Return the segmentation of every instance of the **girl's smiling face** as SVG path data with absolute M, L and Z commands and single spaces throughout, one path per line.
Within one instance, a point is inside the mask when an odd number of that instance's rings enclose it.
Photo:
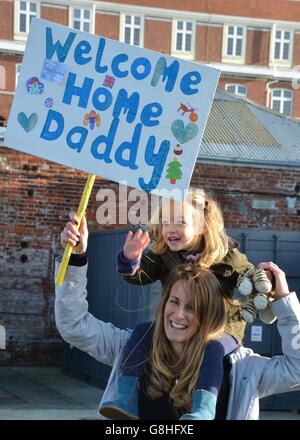
M 199 240 L 200 222 L 198 217 L 202 216 L 196 214 L 195 210 L 191 204 L 186 202 L 182 203 L 180 202 L 170 201 L 170 209 L 166 216 L 163 210 L 162 215 L 162 235 L 170 250 L 177 252 L 178 251 L 184 250 L 188 251 L 195 247 L 195 246 Z

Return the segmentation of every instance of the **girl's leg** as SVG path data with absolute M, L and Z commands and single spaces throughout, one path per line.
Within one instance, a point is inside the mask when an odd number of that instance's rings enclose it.
M 135 376 L 140 378 L 143 371 L 144 363 L 149 352 L 150 347 L 152 339 L 153 331 L 153 322 L 148 321 L 137 324 L 125 346 L 123 353 L 122 370 L 122 376 Z
M 191 413 L 186 414 L 181 417 L 181 419 L 190 420 L 211 420 L 215 418 L 217 398 L 223 381 L 223 361 L 224 357 L 236 349 L 238 345 L 235 339 L 231 335 L 227 335 L 222 338 L 210 342 L 207 346 L 204 355 L 200 370 L 199 378 L 196 391 L 193 392 L 192 405 L 192 409 Z
M 234 337 L 230 335 L 227 335 L 222 338 L 211 341 L 206 348 L 200 370 L 198 384 L 197 388 L 201 390 L 201 389 L 206 390 L 218 395 L 223 379 L 223 360 L 225 356 L 232 352 L 236 349 L 238 345 Z
M 138 324 L 134 329 L 124 349 L 122 367 L 122 371 L 118 381 L 119 386 L 117 399 L 103 403 L 100 409 L 100 413 L 107 418 L 116 420 L 131 419 L 139 419 L 138 408 L 138 389 L 139 381 L 143 371 L 143 366 L 149 352 L 152 338 L 153 328 L 152 322 L 144 322 Z

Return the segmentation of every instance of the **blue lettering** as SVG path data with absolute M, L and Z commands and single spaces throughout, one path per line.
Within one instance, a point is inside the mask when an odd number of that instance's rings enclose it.
M 128 55 L 124 54 L 120 54 L 116 56 L 115 56 L 112 61 L 111 66 L 112 71 L 115 76 L 120 78 L 125 77 L 128 75 L 128 70 L 123 70 L 122 72 L 119 68 L 119 64 L 126 62 L 128 59 Z
M 165 58 L 161 57 L 158 61 L 155 68 L 151 82 L 151 85 L 155 87 L 158 83 L 160 77 L 163 76 L 162 80 L 165 81 L 167 77 L 167 82 L 165 88 L 166 91 L 169 92 L 173 90 L 177 77 L 179 70 L 179 63 L 176 59 L 169 67 L 167 67 L 167 63 Z
M 161 177 L 162 173 L 167 157 L 170 147 L 170 141 L 164 140 L 161 144 L 158 153 L 154 155 L 154 151 L 156 143 L 156 139 L 154 135 L 150 136 L 146 147 L 145 154 L 145 160 L 147 164 L 154 167 L 150 182 L 146 184 L 144 178 L 139 178 L 138 182 L 141 188 L 147 192 L 149 192 L 157 187 Z
M 68 76 L 67 82 L 62 102 L 66 104 L 71 104 L 73 94 L 80 97 L 79 101 L 78 106 L 82 108 L 86 108 L 88 103 L 89 97 L 94 80 L 90 78 L 85 78 L 82 87 L 75 86 L 76 74 L 70 72 Z
M 140 97 L 138 92 L 134 92 L 129 98 L 127 92 L 125 89 L 120 89 L 115 102 L 113 113 L 113 117 L 117 118 L 119 117 L 122 110 L 123 108 L 123 112 L 125 115 L 127 111 L 127 115 L 126 120 L 129 123 L 133 122 L 136 116 L 139 104 Z
M 95 108 L 100 111 L 103 111 L 110 107 L 111 104 L 113 99 L 111 94 L 109 90 L 105 88 L 100 87 L 95 90 L 95 91 L 93 95 L 92 101 Z M 100 102 L 99 97 L 103 95 L 104 100 Z
M 49 110 L 47 116 L 45 123 L 40 136 L 42 140 L 43 139 L 51 141 L 55 140 L 60 137 L 64 129 L 64 119 L 62 114 L 58 112 L 53 110 Z M 50 127 L 52 123 L 52 122 L 56 123 L 56 129 L 50 131 Z
M 102 73 L 106 72 L 108 68 L 106 65 L 102 66 L 101 65 L 101 61 L 103 54 L 105 46 L 105 39 L 101 37 L 99 41 L 98 49 L 97 52 L 95 65 L 95 69 L 98 73 Z
M 141 115 L 141 122 L 146 126 L 155 126 L 159 124 L 159 121 L 150 119 L 155 117 L 158 118 L 162 113 L 162 106 L 158 103 L 148 103 L 143 109 Z
M 92 58 L 91 56 L 85 58 L 81 55 L 89 53 L 91 50 L 91 46 L 89 42 L 84 40 L 82 41 L 80 41 L 77 45 L 74 52 L 74 59 L 77 64 L 82 65 L 87 64 Z
M 55 52 L 56 53 L 58 61 L 60 62 L 64 62 L 67 56 L 71 46 L 76 36 L 76 33 L 72 32 L 70 32 L 66 41 L 63 47 L 61 44 L 59 40 L 54 44 L 53 43 L 52 33 L 52 29 L 48 27 L 46 29 L 46 58 L 51 60 Z
M 86 128 L 79 126 L 78 126 L 71 129 L 66 138 L 68 146 L 72 149 L 76 150 L 79 154 L 80 153 L 86 140 L 88 134 L 88 130 Z M 76 134 L 77 134 L 81 135 L 77 141 L 72 141 L 72 136 Z
M 192 84 L 199 84 L 201 81 L 201 75 L 200 73 L 196 71 L 192 71 L 185 74 L 182 78 L 180 84 L 180 88 L 183 93 L 187 95 L 191 95 L 197 93 L 198 93 L 199 89 L 193 89 L 189 86 Z
M 131 66 L 131 72 L 134 78 L 138 80 L 140 80 L 144 79 L 150 74 L 151 70 L 151 65 L 150 61 L 146 58 L 141 57 L 136 59 L 135 59 Z M 139 66 L 142 66 L 143 70 L 139 71 Z
M 132 138 L 131 142 L 126 141 L 120 144 L 115 154 L 115 159 L 118 164 L 124 167 L 128 167 L 133 170 L 135 170 L 139 167 L 136 164 L 136 159 L 142 128 L 142 124 L 138 123 L 135 128 Z M 124 159 L 123 155 L 126 150 L 130 153 L 128 159 Z
M 96 159 L 103 160 L 107 163 L 111 163 L 110 155 L 114 141 L 115 135 L 118 127 L 119 121 L 119 119 L 115 118 L 112 122 L 109 132 L 107 136 L 101 135 L 97 137 L 96 137 L 91 146 L 91 152 L 92 154 Z M 99 153 L 98 150 L 98 146 L 102 143 L 106 145 L 105 149 L 103 153 Z

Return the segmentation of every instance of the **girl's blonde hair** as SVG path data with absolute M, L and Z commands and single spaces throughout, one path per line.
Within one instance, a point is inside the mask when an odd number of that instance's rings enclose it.
M 191 410 L 192 398 L 192 393 L 196 388 L 201 364 L 206 346 L 213 339 L 223 334 L 226 322 L 227 304 L 224 293 L 215 275 L 206 268 L 197 268 L 193 265 L 178 265 L 171 273 L 161 301 L 157 310 L 153 338 L 145 375 L 145 389 L 148 395 L 154 399 L 169 394 L 179 412 L 186 412 Z M 167 338 L 164 326 L 164 311 L 173 286 L 178 282 L 182 283 L 185 291 L 190 293 L 196 323 L 194 335 L 187 342 L 180 360 L 176 359 L 170 343 Z M 180 370 L 180 375 L 178 381 L 175 380 Z
M 203 225 L 199 231 L 199 234 L 195 236 L 195 242 L 192 251 L 196 251 L 202 249 L 200 258 L 194 264 L 209 267 L 214 264 L 220 263 L 224 258 L 228 251 L 228 237 L 225 231 L 223 215 L 221 209 L 216 201 L 212 197 L 205 195 L 203 190 L 196 188 L 190 188 L 187 193 L 186 202 L 191 204 L 195 211 L 194 214 L 198 216 L 198 220 L 197 224 Z M 150 222 L 149 228 L 150 236 L 153 238 L 152 251 L 158 254 L 163 254 L 168 250 L 168 246 L 165 241 L 162 235 L 162 219 L 163 207 L 159 206 L 159 212 L 152 217 L 158 220 L 155 222 Z M 201 218 L 204 213 L 204 219 Z

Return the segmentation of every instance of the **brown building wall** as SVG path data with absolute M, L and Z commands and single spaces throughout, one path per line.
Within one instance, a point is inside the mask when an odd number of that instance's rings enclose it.
M 106 14 L 101 12 L 102 13 L 96 13 L 95 18 L 95 34 L 98 35 L 104 36 L 111 39 L 119 40 L 119 23 L 120 19 L 119 15 Z
M 209 62 L 221 62 L 222 56 L 222 44 L 223 26 L 212 26 L 198 25 L 196 33 L 196 44 L 195 59 L 200 61 Z
M 247 98 L 261 105 L 266 106 L 266 80 L 246 79 L 237 79 L 234 77 L 224 77 L 226 76 L 220 78 L 219 85 L 219 89 L 225 90 L 225 86 L 228 84 L 240 84 L 246 86 L 248 89 L 248 94 Z
M 267 66 L 269 61 L 270 32 L 253 30 L 248 30 L 247 35 L 246 58 L 245 63 L 249 65 L 262 65 Z
M 293 56 L 292 67 L 300 65 L 300 34 L 296 33 L 294 33 L 294 39 L 293 52 Z M 299 70 L 300 72 L 300 68 L 299 66 Z
M 65 9 L 59 8 L 51 8 L 44 6 L 42 6 L 41 11 L 41 18 L 57 23 L 64 25 L 68 25 L 68 8 L 63 8 Z
M 237 0 L 230 1 L 218 0 L 200 0 L 196 1 L 192 0 L 160 0 L 159 5 L 160 8 L 195 12 L 200 12 L 212 14 L 221 14 L 235 16 L 263 18 L 283 20 L 300 21 L 300 7 L 298 1 L 288 0 L 284 1 L 285 5 L 283 8 L 283 0 L 253 0 L 246 2 L 241 2 Z M 150 7 L 154 7 L 154 3 L 153 0 L 127 0 L 120 2 L 120 0 L 109 0 L 109 2 L 118 4 L 122 3 L 132 5 Z
M 145 18 L 144 41 L 144 46 L 145 48 L 161 52 L 166 54 L 170 54 L 171 50 L 171 39 L 172 25 L 171 21 L 153 20 Z
M 14 14 L 13 10 L 13 2 L 11 1 L 1 1 L 0 10 L 1 17 L 0 32 L 0 39 L 9 40 L 13 39 L 13 18 Z

